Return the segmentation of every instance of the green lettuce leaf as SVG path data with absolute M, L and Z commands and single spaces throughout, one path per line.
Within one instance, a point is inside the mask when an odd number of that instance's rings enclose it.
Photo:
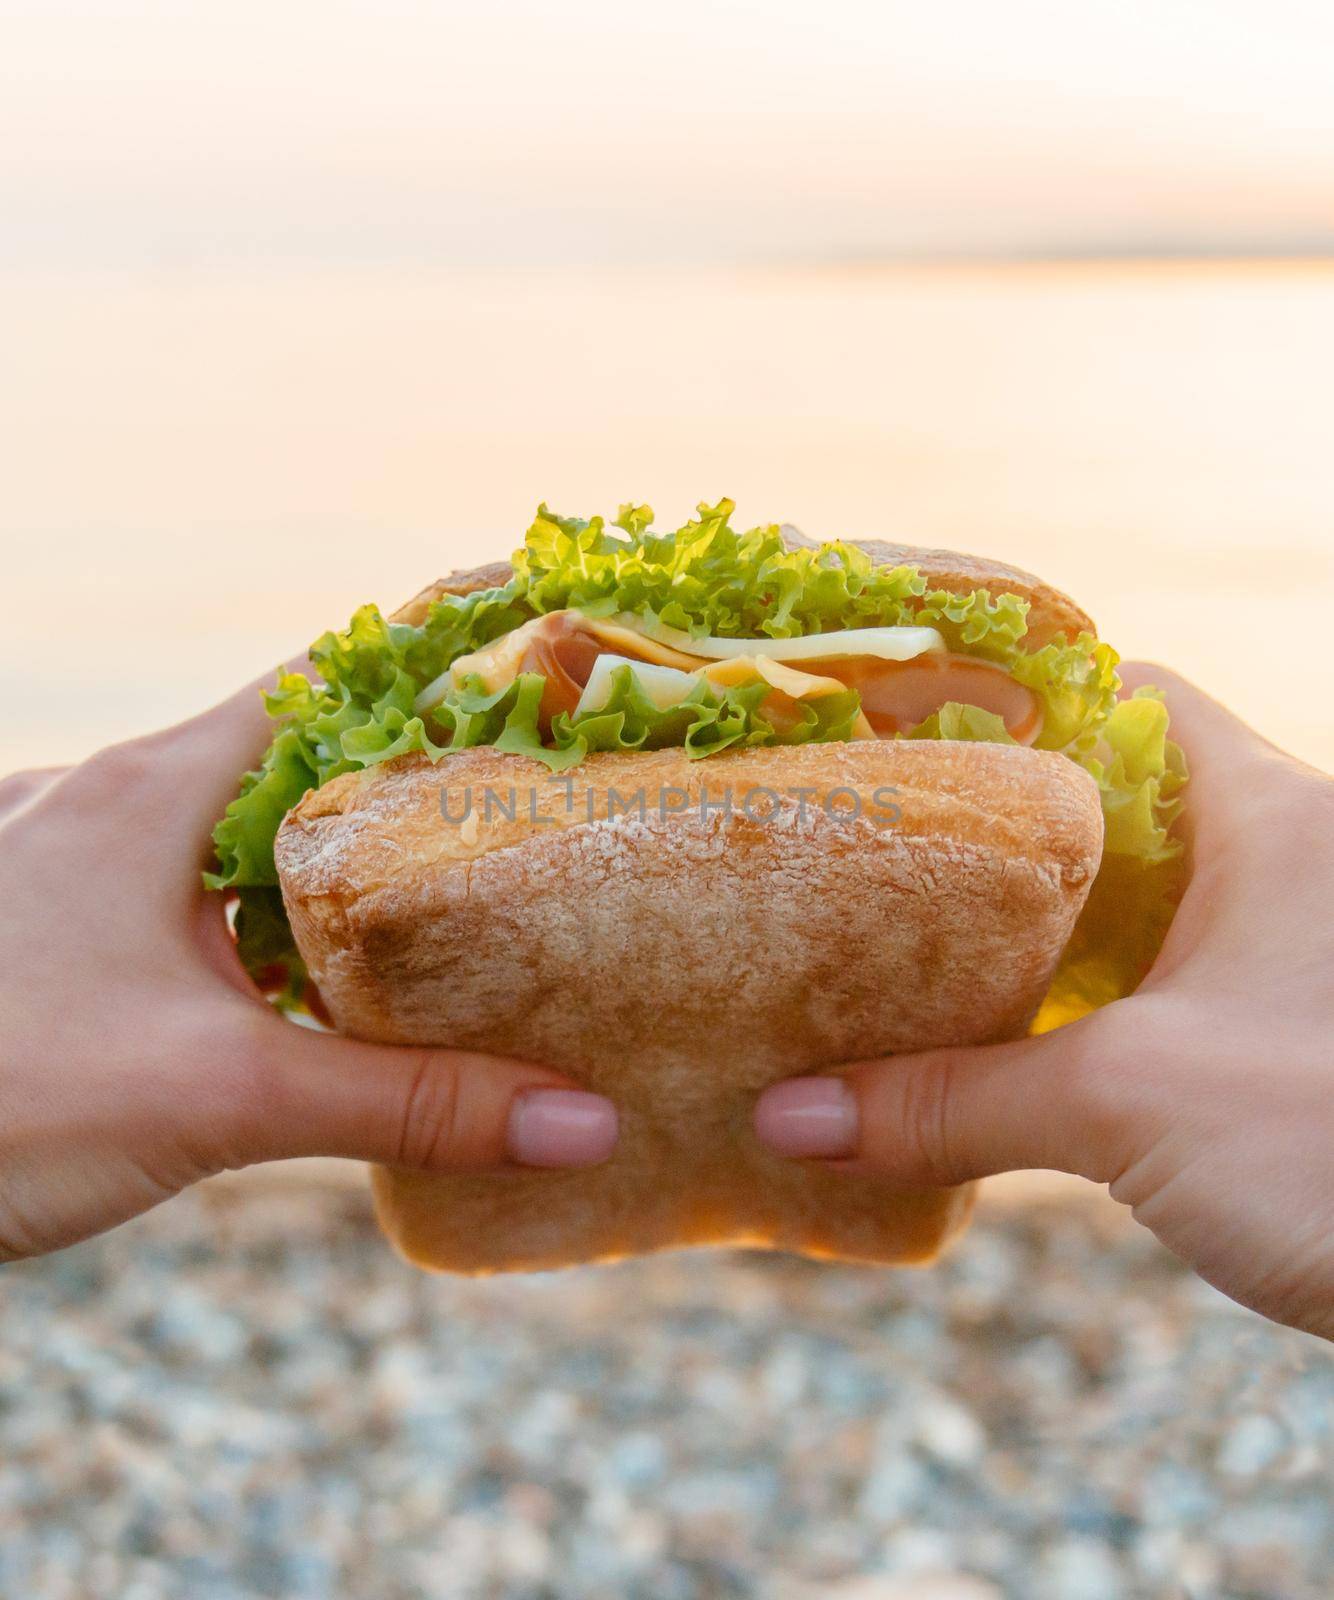
M 1114 705 L 1098 731 L 1098 744 L 1076 756 L 1100 785 L 1105 827 L 1104 852 L 1154 863 L 1175 857 L 1180 850 L 1170 831 L 1182 805 L 1181 792 L 1187 777 L 1183 753 L 1168 737 L 1168 711 L 1158 692 L 1146 687 Z
M 700 504 L 697 518 L 672 534 L 650 533 L 651 508 L 622 506 L 613 534 L 599 517 L 588 520 L 558 517 L 544 505 L 512 563 L 526 600 L 536 614 L 573 607 L 593 616 L 627 611 L 692 634 L 740 637 L 790 637 L 840 628 L 922 622 L 940 627 L 948 642 L 969 648 L 987 640 L 997 649 L 1014 643 L 1024 632 L 1027 603 L 1016 597 L 927 592 L 925 580 L 912 567 L 877 568 L 871 557 L 855 546 L 835 540 L 815 548 L 787 549 L 777 524 L 739 531 L 729 525 L 734 503 L 725 499 L 712 506 Z
M 311 756 L 309 742 L 296 725 L 280 728 L 259 769 L 244 775 L 239 796 L 229 804 L 224 815 L 213 831 L 213 840 L 220 864 L 220 872 L 204 874 L 206 887 L 217 890 L 235 885 L 278 886 L 273 850 L 277 830 L 287 812 L 312 788 L 320 785 L 331 773 L 324 774 Z
M 306 1009 L 309 978 L 305 965 L 296 949 L 279 888 L 254 886 L 238 889 L 234 929 L 239 957 L 247 970 L 283 1010 Z
M 974 706 L 949 701 L 938 711 L 904 736 L 913 740 L 922 739 L 992 742 L 1013 744 L 1017 742 L 1009 733 L 1002 717 Z
M 559 714 L 553 721 L 553 743 L 562 755 L 573 750 L 578 761 L 590 752 L 681 747 L 693 758 L 703 758 L 735 745 L 797 744 L 850 738 L 861 705 L 855 691 L 832 694 L 797 705 L 798 723 L 781 731 L 763 717 L 762 706 L 771 689 L 763 682 L 717 689 L 702 683 L 678 705 L 662 710 L 644 695 L 630 666 L 621 666 L 611 673 L 609 698 L 603 707 L 571 719 Z M 531 752 L 550 762 L 551 752 Z
M 265 951 L 282 935 L 275 913 L 273 842 L 282 819 L 303 794 L 336 776 L 416 753 L 438 762 L 454 750 L 483 745 L 533 757 L 559 772 L 594 752 L 679 747 L 700 760 L 729 747 L 848 739 L 860 707 L 854 690 L 802 703 L 795 726 L 775 727 L 761 715 L 767 687 L 696 688 L 685 702 L 662 710 L 647 699 L 629 667 L 614 672 L 606 705 L 580 716 L 558 715 L 545 742 L 538 721 L 544 679 L 531 673 L 492 693 L 473 677 L 434 703 L 421 692 L 445 676 L 453 662 L 540 614 L 571 607 L 597 617 L 625 613 L 694 635 L 793 637 L 848 627 L 928 624 L 940 630 L 948 647 L 997 663 L 1041 698 L 1044 717 L 1037 747 L 1062 752 L 1085 768 L 1099 785 L 1106 830 L 1104 864 L 1055 987 L 1065 1018 L 1138 982 L 1166 926 L 1179 882 L 1179 847 L 1170 835 L 1186 773 L 1179 752 L 1167 737 L 1167 709 L 1150 692 L 1119 703 L 1116 651 L 1089 635 L 1025 649 L 1028 603 L 1016 595 L 936 591 L 911 567 L 878 568 L 864 551 L 840 541 L 789 551 L 776 525 L 736 531 L 725 499 L 674 532 L 654 534 L 649 506 L 624 505 L 614 523 L 562 517 L 541 506 L 504 586 L 433 603 L 421 625 L 389 622 L 371 605 L 357 610 L 345 631 L 324 634 L 310 650 L 316 675 L 282 674 L 265 701 L 276 726 L 273 743 L 215 829 L 218 870 L 205 876 L 210 887 L 265 891 Z M 907 737 L 1012 742 L 1002 720 L 976 707 L 950 703 Z M 258 942 L 249 938 L 246 957 L 258 961 Z
M 1182 849 L 1171 830 L 1181 808 L 1187 774 L 1183 751 L 1168 738 L 1169 715 L 1158 691 L 1146 687 L 1114 705 L 1096 730 L 1096 740 L 1071 753 L 1098 783 L 1104 822 L 1104 850 L 1097 877 L 1033 1028 L 1044 1032 L 1132 992 L 1151 970 L 1187 881 Z

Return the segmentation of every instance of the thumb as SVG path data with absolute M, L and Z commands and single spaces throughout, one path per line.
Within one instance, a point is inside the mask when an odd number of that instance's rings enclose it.
M 1132 1160 L 1126 1137 L 1135 1124 L 1132 1086 L 1108 1058 L 1104 1012 L 1049 1033 L 1012 1043 L 944 1049 L 853 1064 L 830 1076 L 794 1078 L 772 1086 L 757 1101 L 754 1129 L 761 1142 L 780 1155 L 841 1161 L 910 1185 L 949 1186 L 1010 1169 L 1053 1168 L 1109 1183 Z
M 258 1039 L 246 1052 L 228 1119 L 229 1166 L 300 1156 L 337 1156 L 436 1171 L 476 1171 L 513 1164 L 543 1167 L 583 1166 L 605 1161 L 617 1141 L 617 1109 L 608 1099 L 580 1090 L 556 1072 L 514 1060 L 469 1051 L 367 1044 L 323 1034 L 259 1013 Z

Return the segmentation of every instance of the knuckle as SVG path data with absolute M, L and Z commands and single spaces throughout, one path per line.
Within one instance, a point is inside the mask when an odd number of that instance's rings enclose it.
M 1206 860 L 1204 881 L 1230 884 L 1242 901 L 1251 896 L 1252 912 L 1265 903 L 1298 902 L 1315 886 L 1325 890 L 1319 861 L 1312 861 L 1310 840 L 1327 837 L 1334 828 L 1334 781 L 1302 768 L 1277 753 L 1262 751 L 1238 762 L 1231 773 L 1224 833 L 1210 843 L 1213 854 Z
M 153 779 L 158 762 L 157 754 L 146 741 L 137 739 L 106 747 L 92 756 L 86 765 L 90 777 L 113 792 L 136 790 Z
M 955 1166 L 957 1154 L 950 1144 L 950 1110 L 954 1072 L 951 1055 L 920 1057 L 898 1073 L 898 1132 L 905 1175 L 930 1183 L 945 1184 L 958 1181 Z M 893 1075 L 896 1068 L 892 1065 L 886 1071 Z
M 0 1213 L 0 1266 L 33 1258 L 41 1252 L 38 1246 L 29 1236 L 18 1219 L 10 1219 Z
M 460 1073 L 452 1063 L 432 1052 L 422 1051 L 412 1063 L 397 1144 L 397 1160 L 399 1165 L 424 1169 L 443 1169 L 453 1165 L 459 1149 L 462 1102 Z
M 1160 1041 L 1179 1036 L 1174 1029 L 1172 1001 L 1156 995 L 1138 995 L 1117 1001 L 1081 1021 L 1065 1069 L 1068 1075 L 1065 1094 L 1074 1121 L 1081 1175 L 1097 1183 L 1113 1183 L 1134 1164 L 1157 1123 L 1164 1084 L 1171 1081 L 1171 1062 Z
M 197 1018 L 180 1046 L 190 1060 L 208 1059 L 208 1071 L 193 1076 L 195 1142 L 200 1160 L 215 1168 L 238 1169 L 268 1156 L 276 1133 L 284 1127 L 289 1111 L 287 1089 L 275 1058 L 281 1053 L 271 1029 L 291 1025 L 261 1012 L 248 1017 L 229 1004 L 217 1017 L 217 1027 L 201 1027 Z
M 1310 838 L 1326 838 L 1334 827 L 1334 781 L 1329 776 L 1289 761 L 1285 756 L 1269 757 L 1266 770 L 1258 775 L 1255 787 L 1261 802 L 1257 808 L 1257 821 L 1267 838 L 1287 848 L 1297 859 L 1308 853 Z
M 49 777 L 39 769 L 17 771 L 0 778 L 0 813 L 16 808 L 23 804 L 46 785 Z
M 160 783 L 160 755 L 147 740 L 132 740 L 106 747 L 95 753 L 71 771 L 62 787 L 63 796 L 76 810 L 93 812 L 140 798 Z

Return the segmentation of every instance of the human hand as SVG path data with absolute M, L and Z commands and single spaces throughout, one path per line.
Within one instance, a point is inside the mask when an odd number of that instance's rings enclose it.
M 373 1046 L 296 1027 L 273 1012 L 242 971 L 225 924 L 223 898 L 201 888 L 211 826 L 270 736 L 256 685 L 179 727 L 113 747 L 74 768 L 15 774 L 0 786 L 0 1261 L 47 1252 L 119 1223 L 211 1173 L 299 1154 L 345 1156 L 445 1172 L 506 1165 L 583 1165 L 606 1158 L 616 1139 L 616 1112 L 608 1100 L 573 1089 L 562 1076 L 535 1066 L 466 1052 Z
M 1334 781 L 1280 753 L 1202 692 L 1165 668 L 1123 667 L 1128 687 L 1151 681 L 1166 691 L 1174 736 L 1184 745 L 1192 773 L 1185 816 L 1191 880 L 1160 956 L 1137 993 L 1056 1031 L 1011 1044 L 937 1051 L 851 1065 L 836 1076 L 788 1080 L 763 1094 L 755 1111 L 758 1137 L 784 1155 L 835 1160 L 912 1184 L 949 1185 L 1015 1168 L 1056 1168 L 1100 1182 L 1172 1251 L 1227 1295 L 1275 1319 L 1334 1339 Z

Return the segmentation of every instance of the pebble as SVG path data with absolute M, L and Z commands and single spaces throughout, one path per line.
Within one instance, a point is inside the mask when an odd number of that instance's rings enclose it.
M 1123 1567 L 1107 1546 L 1085 1539 L 1064 1539 L 1042 1554 L 1042 1575 L 1036 1590 L 1045 1600 L 1123 1600 L 1127 1593 Z
M 962 1573 L 939 1573 L 908 1579 L 881 1577 L 860 1577 L 831 1586 L 824 1591 L 829 1600 L 1005 1600 L 1002 1590 L 992 1583 Z
M 986 1435 L 981 1425 L 966 1407 L 940 1396 L 929 1396 L 920 1402 L 915 1433 L 927 1453 L 952 1466 L 961 1467 L 976 1462 L 983 1454 L 986 1444 Z
M 1334 1518 L 1334 1365 L 1326 1346 L 1256 1319 L 1196 1282 L 1145 1233 L 1087 1208 L 1039 1205 L 987 1213 L 933 1271 L 884 1272 L 743 1253 L 683 1255 L 531 1279 L 455 1280 L 412 1273 L 378 1239 L 359 1191 L 238 1184 L 195 1192 L 109 1235 L 46 1260 L 0 1268 L 0 1593 L 65 1600 L 338 1600 L 908 1600 L 1178 1600 L 1245 1593 L 1247 1600 L 1327 1600 Z
M 1220 1471 L 1233 1476 L 1253 1476 L 1272 1465 L 1283 1452 L 1287 1441 L 1284 1429 L 1271 1415 L 1251 1414 L 1238 1419 L 1225 1435 L 1217 1456 L 1217 1464 Z

